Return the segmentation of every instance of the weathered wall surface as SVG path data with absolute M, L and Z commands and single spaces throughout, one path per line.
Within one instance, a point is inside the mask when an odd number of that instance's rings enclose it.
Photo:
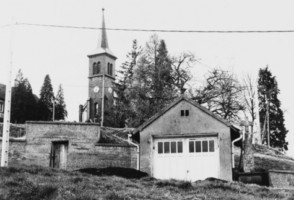
M 140 134 L 140 170 L 152 175 L 152 148 L 154 148 L 149 145 L 152 145 L 152 135 L 177 135 L 181 134 L 214 133 L 218 133 L 220 157 L 220 178 L 226 180 L 232 180 L 231 142 L 230 128 L 224 124 L 188 102 L 183 100 L 176 105 L 151 124 L 144 129 Z M 180 110 L 189 110 L 189 117 L 180 117 Z
M 280 188 L 289 189 L 294 189 L 294 171 L 290 171 L 276 170 L 269 170 L 269 186 Z
M 115 167 L 119 167 L 132 168 L 136 169 L 136 164 L 137 160 L 136 155 L 136 148 L 131 146 L 114 146 L 110 144 L 100 144 L 95 146 L 95 147 L 92 151 L 88 152 L 77 152 L 70 155 L 69 160 L 71 160 L 70 165 L 69 167 L 73 169 L 84 168 L 96 168 Z
M 86 152 L 94 148 L 96 140 L 98 142 L 98 133 L 99 127 L 93 124 L 73 123 L 51 122 L 28 122 L 26 125 L 26 139 L 27 141 L 25 150 L 26 162 L 25 164 L 34 164 L 47 167 L 50 166 L 50 158 L 52 142 L 63 141 L 68 141 L 68 165 L 70 170 L 71 166 L 71 157 L 73 153 L 80 152 Z
M 46 167 L 50 167 L 50 159 L 52 144 L 52 142 L 64 141 L 68 142 L 67 155 L 67 161 L 66 168 L 70 170 L 84 168 L 97 167 L 97 168 L 113 166 L 120 167 L 136 168 L 136 147 L 127 145 L 105 144 L 97 144 L 100 137 L 99 132 L 100 127 L 95 124 L 77 123 L 51 122 L 28 122 L 26 125 L 26 141 L 10 141 L 10 150 L 9 163 L 14 164 L 37 165 Z
M 10 166 L 18 165 L 22 163 L 25 159 L 25 149 L 26 141 L 22 139 L 10 139 L 9 146 L 9 158 L 8 162 Z M 0 139 L 0 157 L 1 159 L 2 147 L 2 139 Z

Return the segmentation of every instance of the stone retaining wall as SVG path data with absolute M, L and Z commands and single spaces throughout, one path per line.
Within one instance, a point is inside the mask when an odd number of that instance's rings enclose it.
M 52 146 L 53 142 L 60 142 L 62 141 L 67 143 L 67 153 L 66 169 L 71 170 L 86 168 L 120 167 L 132 168 L 136 169 L 137 155 L 137 150 L 135 146 L 131 145 L 107 144 L 97 144 L 100 138 L 100 127 L 96 124 L 58 122 L 28 122 L 26 125 L 26 139 L 10 139 L 9 158 L 9 165 L 17 165 L 21 164 L 28 165 L 37 165 L 46 167 L 50 167 L 50 159 L 52 159 Z
M 294 189 L 294 171 L 275 170 L 269 170 L 269 186 L 271 186 L 277 188 L 290 189 Z

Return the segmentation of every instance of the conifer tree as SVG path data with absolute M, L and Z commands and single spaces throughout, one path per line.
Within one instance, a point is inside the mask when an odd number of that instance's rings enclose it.
M 141 56 L 140 56 L 134 69 L 134 79 L 131 94 L 132 104 L 137 117 L 133 119 L 133 126 L 137 126 L 153 115 L 173 100 L 176 96 L 176 90 L 174 90 L 173 79 L 172 74 L 171 59 L 168 53 L 164 40 L 160 40 L 157 35 L 152 35 L 144 48 Z
M 128 126 L 135 127 L 141 124 L 173 100 L 178 94 L 179 90 L 183 88 L 185 84 L 190 78 L 189 72 L 184 67 L 184 65 L 192 63 L 194 56 L 190 54 L 182 54 L 182 56 L 172 58 L 169 56 L 165 41 L 159 39 L 157 35 L 152 35 L 144 48 L 139 48 L 135 39 L 133 42 L 132 50 L 127 54 L 127 60 L 123 63 L 119 72 L 119 77 L 121 78 L 115 88 L 116 95 L 115 100 L 115 105 L 110 108 L 105 114 L 104 120 L 105 126 L 109 125 L 123 127 L 127 121 Z
M 63 89 L 61 85 L 59 85 L 59 86 L 56 97 L 55 98 L 55 120 L 64 120 L 67 116 L 66 103 L 65 105 L 64 96 Z
M 40 93 L 40 98 L 38 103 L 39 105 L 39 118 L 42 120 L 48 121 L 52 120 L 53 110 L 53 105 L 54 95 L 50 77 L 49 77 L 48 73 L 45 77 Z
M 135 114 L 132 106 L 131 105 L 131 100 L 130 95 L 132 90 L 132 86 L 134 79 L 133 75 L 135 66 L 137 61 L 137 57 L 141 54 L 141 48 L 137 46 L 137 41 L 133 39 L 132 49 L 127 55 L 126 61 L 121 65 L 121 70 L 118 71 L 118 78 L 119 76 L 118 84 L 114 84 L 114 101 L 112 105 L 108 104 L 106 100 L 105 106 L 109 107 L 104 113 L 104 126 L 121 127 L 125 127 L 128 123 L 127 124 L 128 119 L 135 118 Z M 100 122 L 101 116 L 100 111 L 96 117 Z
M 258 89 L 259 108 L 261 129 L 262 131 L 263 143 L 269 144 L 267 138 L 269 130 L 270 142 L 270 146 L 282 148 L 286 150 L 288 149 L 288 142 L 285 141 L 286 135 L 288 131 L 285 126 L 284 121 L 284 115 L 281 109 L 281 104 L 278 98 L 278 94 L 280 93 L 276 79 L 276 77 L 272 75 L 271 71 L 267 67 L 259 70 Z
M 183 88 L 186 82 L 190 79 L 189 74 L 184 67 L 185 64 L 193 62 L 193 56 L 186 54 L 182 57 L 171 58 L 168 52 L 165 41 L 159 39 L 157 35 L 152 35 L 144 48 L 138 48 L 136 39 L 135 41 L 134 39 L 132 51 L 128 54 L 126 62 L 122 64 L 122 70 L 119 72 L 122 74 L 122 78 L 117 88 L 118 96 L 117 107 L 113 109 L 117 112 L 119 110 L 124 110 L 125 115 L 115 115 L 120 116 L 128 121 L 128 125 L 132 127 L 138 126 L 172 101 L 178 96 L 179 89 Z
M 21 70 L 19 70 L 16 78 L 14 86 L 12 90 L 11 121 L 13 123 L 25 123 L 26 121 L 33 120 L 37 120 L 37 97 L 33 94 L 31 86 L 27 78 L 24 78 Z

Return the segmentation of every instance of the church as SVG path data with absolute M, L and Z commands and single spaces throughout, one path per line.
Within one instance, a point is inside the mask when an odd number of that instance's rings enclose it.
M 115 103 L 115 98 L 116 94 L 113 89 L 113 87 L 116 83 L 115 82 L 115 62 L 117 58 L 112 52 L 109 48 L 104 17 L 104 9 L 102 9 L 102 27 L 100 31 L 97 48 L 95 49 L 87 55 L 89 59 L 89 73 L 88 80 L 89 78 L 88 91 L 88 98 L 85 104 L 79 106 L 79 122 L 93 122 L 100 123 L 103 127 L 104 113 L 108 108 Z

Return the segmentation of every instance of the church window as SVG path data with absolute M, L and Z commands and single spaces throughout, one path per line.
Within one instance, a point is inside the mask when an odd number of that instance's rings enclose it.
M 98 113 L 99 106 L 98 103 L 95 103 L 94 106 L 94 114 L 97 115 Z
M 107 73 L 112 76 L 113 71 L 112 67 L 113 69 L 113 65 L 110 63 L 108 63 Z
M 94 62 L 93 65 L 93 75 L 97 74 L 97 63 Z
M 99 74 L 101 69 L 101 65 L 99 61 L 97 64 L 97 74 Z

